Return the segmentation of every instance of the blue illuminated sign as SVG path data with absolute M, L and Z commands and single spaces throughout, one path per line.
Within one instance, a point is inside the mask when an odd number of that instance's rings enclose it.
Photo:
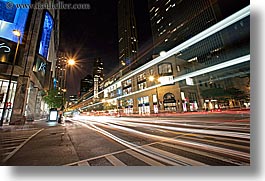
M 14 4 L 22 4 L 20 3 L 26 4 L 30 4 L 32 0 L 11 0 L 13 1 L 7 0 L 0 0 L 0 37 L 17 43 L 18 39 L 15 35 L 12 34 L 13 30 L 19 30 L 22 36 L 21 41 L 22 41 L 24 31 L 26 22 L 28 15 L 29 9 L 25 8 L 17 9 Z
M 54 89 L 56 89 L 57 85 L 57 79 L 55 78 L 54 77 L 53 82 Z
M 53 27 L 53 19 L 51 15 L 47 12 L 45 12 L 45 15 L 43 25 L 42 34 L 40 43 L 39 48 L 39 54 L 45 58 L 47 58 L 48 54 L 49 45 L 52 31 Z

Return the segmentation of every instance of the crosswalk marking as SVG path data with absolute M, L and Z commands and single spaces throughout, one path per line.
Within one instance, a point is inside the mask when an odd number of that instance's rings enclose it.
M 125 152 L 137 158 L 138 159 L 139 159 L 144 162 L 152 166 L 165 166 L 165 165 L 150 158 L 136 152 L 131 150 L 128 150 Z
M 190 165 L 199 166 L 203 166 L 207 165 L 201 162 L 197 162 L 199 161 L 194 160 L 178 155 L 162 150 L 157 148 L 146 145 L 143 147 L 146 148 L 150 150 L 160 154 L 166 156 L 170 158 L 172 158 L 185 164 L 185 163 Z
M 86 161 L 82 161 L 84 162 L 80 162 L 79 161 L 78 166 L 90 166 L 88 162 Z
M 207 157 L 218 160 L 229 163 L 235 164 L 235 162 L 234 162 L 230 159 L 224 158 L 226 157 L 219 156 L 215 154 L 213 154 L 209 152 L 201 151 L 185 147 L 185 149 L 183 146 L 179 146 L 166 143 L 159 143 L 159 144 L 174 148 L 179 149 L 185 151 L 186 151 L 197 154 L 202 156 Z
M 4 163 L 8 161 L 17 151 L 21 148 L 31 139 L 45 129 L 42 129 L 36 132 L 32 135 L 28 137 L 28 138 L 23 141 L 25 142 L 19 143 L 15 143 L 17 144 L 11 143 L 6 144 L 9 145 L 18 145 L 14 150 L 9 153 L 7 153 L 1 154 L 1 158 L 3 156 L 7 156 L 2 160 L 0 160 L 1 161 Z
M 208 141 L 206 142 L 216 144 L 228 146 L 241 149 L 249 151 L 249 148 L 250 147 L 237 144 L 227 143 L 220 141 L 212 140 L 200 139 L 202 138 L 187 137 L 186 136 L 181 138 L 184 139 L 195 141 Z
M 125 164 L 117 158 L 116 157 L 112 155 L 109 155 L 105 157 L 107 160 L 111 162 L 111 164 L 113 164 L 115 166 L 128 166 Z
M 11 147 L 1 148 L 0 151 L 8 150 L 15 149 L 17 147 L 15 146 Z

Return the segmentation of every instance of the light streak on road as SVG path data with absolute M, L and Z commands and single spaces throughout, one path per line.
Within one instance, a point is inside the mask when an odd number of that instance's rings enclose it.
M 208 130 L 211 129 L 229 129 L 233 128 L 235 129 L 237 127 L 231 127 L 219 125 L 208 126 L 204 125 L 193 125 L 191 126 L 197 128 L 201 128 L 202 129 L 197 129 L 185 128 L 169 126 L 163 126 L 154 124 L 150 124 L 138 123 L 127 121 L 119 121 L 119 119 L 115 120 L 112 119 L 107 117 L 94 117 L 90 120 L 92 120 L 97 123 L 109 124 L 108 125 L 114 127 L 118 124 L 120 125 L 134 127 L 139 127 L 154 128 L 158 128 L 166 130 L 176 131 L 190 133 L 207 134 L 212 135 L 223 136 L 241 138 L 245 139 L 249 139 L 251 134 L 245 133 L 234 132 L 214 130 Z M 178 126 L 184 126 L 184 124 L 176 124 L 176 123 L 173 125 Z M 116 128 L 121 129 L 127 129 L 124 127 L 118 127 L 116 126 Z M 238 130 L 245 130 L 245 128 L 238 128 Z M 249 128 L 246 129 L 249 131 Z M 166 123 L 168 122 L 164 122 L 162 123 Z M 110 124 L 113 123 L 115 124 Z M 168 123 L 171 124 L 173 123 Z
M 230 122 L 223 122 L 223 123 L 211 121 L 206 121 L 184 120 L 187 122 L 182 124 L 180 120 L 156 120 L 150 118 L 140 119 L 104 117 L 79 117 L 77 121 L 75 117 L 75 122 L 100 133 L 136 152 L 171 165 L 193 165 L 191 161 L 187 163 L 184 158 L 175 155 L 174 158 L 170 157 L 171 153 L 164 151 L 157 152 L 157 149 L 152 148 L 151 150 L 149 146 L 158 143 L 168 143 L 191 149 L 197 150 L 197 152 L 202 152 L 204 157 L 206 155 L 205 151 L 211 153 L 211 157 L 238 165 L 249 165 L 250 156 L 248 147 L 250 136 L 248 132 L 249 128 L 248 120 L 243 120 L 243 123 L 239 120 L 233 120 Z M 150 144 L 145 146 L 132 143 L 128 138 L 124 139 L 122 134 L 131 135 L 132 138 L 135 137 L 143 139 L 150 139 L 154 141 Z M 170 133 L 174 133 L 178 136 L 166 136 Z M 162 136 L 157 134 L 157 132 L 165 132 Z M 217 139 L 222 141 L 213 141 Z M 177 157 L 182 159 L 178 160 Z

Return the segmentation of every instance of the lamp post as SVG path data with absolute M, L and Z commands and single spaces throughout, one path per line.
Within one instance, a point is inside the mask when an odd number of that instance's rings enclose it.
M 1 126 L 3 126 L 4 119 L 6 112 L 8 101 L 10 92 L 11 82 L 12 84 L 12 79 L 14 71 L 15 63 L 19 47 L 21 34 L 18 30 L 13 30 L 13 34 L 17 37 L 18 37 L 18 39 L 15 53 L 14 58 L 12 64 L 11 72 L 10 74 L 8 86 L 5 100 L 4 105 L 4 106 L 1 118 L 0 125 Z
M 155 89 L 156 91 L 157 105 L 157 113 L 159 113 L 159 100 L 158 95 L 159 97 L 158 92 L 158 88 L 156 85 Z M 150 76 L 149 79 L 149 81 L 154 82 L 156 81 L 156 78 L 154 76 Z
M 64 103 L 67 90 L 66 85 L 67 71 L 67 67 L 70 66 L 74 66 L 76 63 L 77 62 L 73 59 L 68 59 L 70 60 L 66 60 L 65 68 L 64 77 L 64 89 L 62 89 L 63 93 L 62 97 L 63 95 L 62 102 L 63 102 L 62 106 L 62 110 L 64 110 Z

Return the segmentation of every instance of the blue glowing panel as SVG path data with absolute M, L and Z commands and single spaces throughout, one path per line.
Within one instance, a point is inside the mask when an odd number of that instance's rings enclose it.
M 45 58 L 47 58 L 48 54 L 49 45 L 52 31 L 53 27 L 53 19 L 51 15 L 47 12 L 45 14 L 43 26 L 41 39 L 39 49 L 39 54 Z
M 17 37 L 12 33 L 15 29 L 20 31 L 22 36 L 20 41 L 22 41 L 23 36 L 26 22 L 28 15 L 29 9 L 25 8 L 26 9 L 21 8 L 17 8 L 16 9 L 15 4 L 30 4 L 32 0 L 15 0 L 9 1 L 11 0 L 0 0 L 0 37 L 11 41 L 16 42 L 18 41 Z
M 54 89 L 56 89 L 57 85 L 57 79 L 55 77 L 53 80 Z
M 14 23 L 14 21 L 17 9 L 15 6 L 9 7 L 7 3 L 3 1 L 0 0 L 0 9 L 1 7 L 0 16 L 0 20 L 12 23 Z

